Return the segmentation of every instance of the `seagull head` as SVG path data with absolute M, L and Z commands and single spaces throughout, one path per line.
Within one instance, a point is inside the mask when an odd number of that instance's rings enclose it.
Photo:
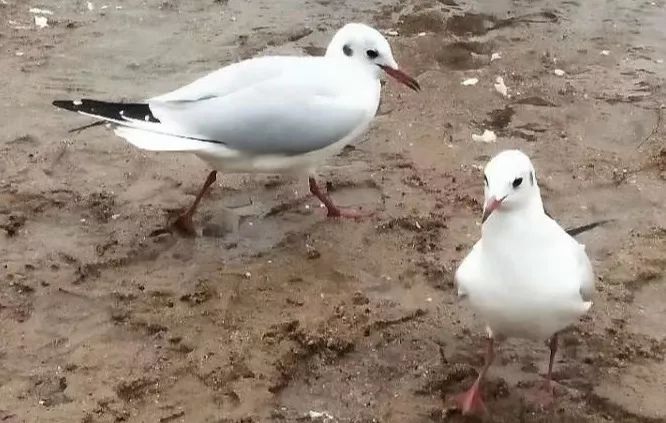
M 327 48 L 326 56 L 347 58 L 349 60 L 353 60 L 368 66 L 379 76 L 379 71 L 382 70 L 401 83 L 416 91 L 420 90 L 420 85 L 416 80 L 401 70 L 393 57 L 390 45 L 384 36 L 377 30 L 367 25 L 359 23 L 349 23 L 337 31 Z
M 484 170 L 484 195 L 485 199 L 482 220 L 484 224 L 494 211 L 506 211 L 524 209 L 529 209 L 535 206 L 543 211 L 539 187 L 537 183 L 535 170 L 528 156 L 518 150 L 505 150 L 494 157 L 489 161 Z

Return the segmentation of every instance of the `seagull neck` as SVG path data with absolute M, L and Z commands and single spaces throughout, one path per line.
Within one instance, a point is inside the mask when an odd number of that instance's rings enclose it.
M 359 72 L 363 72 L 370 76 L 370 77 L 374 79 L 379 80 L 384 71 L 380 67 L 373 64 L 369 64 L 364 62 L 352 61 L 353 65 L 358 68 Z
M 499 234 L 505 231 L 513 231 L 517 228 L 528 228 L 533 227 L 531 223 L 537 221 L 545 215 L 542 201 L 540 196 L 535 196 L 527 202 L 517 207 L 505 209 L 501 207 L 494 211 L 490 217 L 482 227 L 482 235 L 495 234 Z

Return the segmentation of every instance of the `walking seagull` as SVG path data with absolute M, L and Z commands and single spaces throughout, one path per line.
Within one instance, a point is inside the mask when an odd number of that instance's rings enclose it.
M 543 404 L 547 405 L 554 398 L 551 379 L 559 332 L 576 322 L 592 306 L 591 297 L 595 289 L 593 269 L 585 251 L 585 246 L 580 244 L 545 213 L 534 168 L 529 158 L 522 152 L 508 149 L 494 157 L 484 168 L 485 200 L 482 221 L 482 235 L 456 271 L 455 280 L 459 295 L 467 298 L 471 306 L 485 321 L 488 335 L 485 362 L 475 382 L 469 390 L 454 399 L 463 414 L 479 414 L 487 412 L 481 396 L 481 386 L 487 371 L 494 358 L 494 341 L 510 337 L 549 341 L 550 355 L 547 377 L 542 392 Z
M 252 173 L 309 174 L 309 190 L 326 206 L 329 217 L 360 217 L 360 212 L 338 208 L 328 195 L 319 188 L 315 178 L 316 168 L 327 158 L 339 152 L 366 129 L 375 115 L 380 101 L 380 77 L 383 72 L 416 91 L 421 90 L 418 82 L 399 69 L 387 40 L 375 29 L 361 23 L 349 23 L 334 35 L 323 57 L 273 56 L 257 57 L 227 66 L 174 91 L 136 103 L 120 103 L 86 99 L 71 101 L 54 100 L 54 106 L 96 118 L 114 125 L 116 135 L 143 150 L 193 153 L 214 167 L 191 207 L 176 220 L 175 227 L 191 235 L 195 233 L 192 217 L 203 195 L 216 179 L 216 170 L 233 173 Z

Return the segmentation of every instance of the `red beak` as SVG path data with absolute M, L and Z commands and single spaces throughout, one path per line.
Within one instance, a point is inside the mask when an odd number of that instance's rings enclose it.
M 413 90 L 418 92 L 421 88 L 417 80 L 408 75 L 401 70 L 392 68 L 388 66 L 382 65 L 378 65 L 390 76 L 397 80 L 399 82 L 407 86 Z
M 484 208 L 482 219 L 482 223 L 484 223 L 493 212 L 494 211 L 501 206 L 502 202 L 506 197 L 502 197 L 504 198 L 498 200 L 494 197 L 491 197 L 486 204 Z

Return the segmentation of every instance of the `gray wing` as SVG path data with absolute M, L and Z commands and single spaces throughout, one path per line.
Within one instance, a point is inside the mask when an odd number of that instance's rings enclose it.
M 578 261 L 580 272 L 580 294 L 584 301 L 591 301 L 595 291 L 595 282 L 593 269 L 585 250 L 585 246 L 582 244 L 578 244 L 580 248 L 578 254 Z
M 558 282 L 564 284 L 573 284 L 571 288 L 578 292 L 584 301 L 590 301 L 595 291 L 595 280 L 593 268 L 587 255 L 585 245 L 580 243 L 563 229 L 556 221 L 549 217 L 545 217 L 543 230 L 546 231 L 544 241 L 554 249 L 553 255 L 562 254 L 561 250 L 569 250 L 573 261 L 571 269 L 567 265 L 567 270 L 563 270 L 571 275 L 565 280 Z M 552 243 L 547 241 L 552 239 Z
M 263 82 L 280 76 L 294 66 L 298 66 L 302 63 L 311 62 L 310 58 L 293 56 L 265 56 L 250 59 L 231 64 L 208 74 L 176 90 L 145 100 L 149 102 L 180 102 L 195 101 L 215 97 L 222 97 L 255 84 Z
M 196 101 L 151 101 L 150 108 L 166 128 L 175 135 L 218 141 L 230 149 L 253 154 L 298 155 L 323 148 L 340 140 L 359 128 L 369 118 L 367 110 L 353 101 L 353 93 L 348 90 L 337 90 L 326 83 L 330 80 L 315 75 L 307 79 L 299 78 L 288 75 L 283 75 L 219 97 L 206 98 Z
M 469 295 L 469 291 L 474 289 L 475 286 L 478 285 L 482 277 L 480 272 L 482 267 L 481 258 L 481 239 L 475 243 L 470 252 L 463 260 L 456 271 L 454 278 L 454 284 L 457 289 L 457 294 L 459 298 L 463 298 Z

